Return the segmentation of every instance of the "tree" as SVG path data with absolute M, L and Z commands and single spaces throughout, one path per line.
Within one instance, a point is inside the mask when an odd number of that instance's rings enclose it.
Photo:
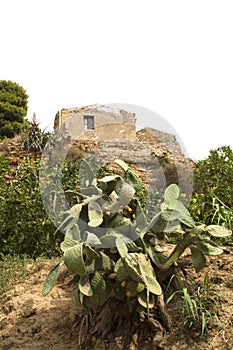
M 28 104 L 28 96 L 25 89 L 23 87 L 12 81 L 0 80 L 0 139 L 5 137 L 10 138 L 19 133 L 23 130 L 27 129 L 29 123 L 25 118 L 27 114 Z

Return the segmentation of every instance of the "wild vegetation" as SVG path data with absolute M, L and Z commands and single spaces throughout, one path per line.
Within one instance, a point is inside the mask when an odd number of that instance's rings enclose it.
M 60 170 L 54 167 L 51 176 L 56 190 L 57 170 L 61 171 L 63 189 L 71 208 L 60 219 L 60 226 L 54 234 L 54 226 L 46 212 L 41 199 L 39 180 L 40 161 L 27 158 L 21 164 L 14 181 L 6 181 L 6 176 L 11 174 L 6 156 L 0 156 L 0 247 L 1 293 L 10 288 L 15 282 L 28 276 L 26 266 L 40 257 L 60 257 L 58 264 L 51 270 L 44 284 L 43 295 L 50 293 L 56 282 L 60 269 L 66 267 L 73 276 L 69 284 L 74 286 L 77 306 L 83 318 L 78 341 L 88 347 L 87 334 L 91 333 L 98 337 L 104 337 L 121 328 L 123 347 L 135 343 L 131 336 L 136 334 L 138 344 L 156 344 L 158 332 L 168 331 L 172 329 L 172 319 L 169 310 L 169 304 L 175 300 L 182 317 L 180 321 L 183 328 L 192 329 L 207 337 L 212 326 L 221 327 L 221 322 L 218 313 L 222 300 L 219 288 L 209 277 L 207 272 L 203 282 L 189 287 L 180 267 L 185 250 L 189 249 L 194 268 L 197 272 L 204 268 L 208 256 L 229 253 L 227 245 L 232 245 L 232 187 L 231 183 L 233 158 L 231 147 L 225 146 L 211 152 L 208 158 L 197 163 L 195 174 L 195 187 L 189 210 L 184 205 L 184 196 L 175 184 L 168 186 L 164 194 L 155 192 L 150 194 L 131 167 L 120 160 L 116 161 L 114 171 L 106 165 L 96 164 L 93 158 L 80 159 L 81 155 L 74 154 L 70 151 Z M 21 141 L 28 152 L 40 153 L 44 146 L 47 135 L 41 131 L 37 123 L 35 119 Z M 54 205 L 59 205 L 58 196 L 53 195 Z
M 58 229 L 64 233 L 64 240 L 61 244 L 63 258 L 51 271 L 48 276 L 43 289 L 43 295 L 47 295 L 52 289 L 56 281 L 60 268 L 65 264 L 69 271 L 74 275 L 70 283 L 76 286 L 76 298 L 77 306 L 84 315 L 91 315 L 91 319 L 96 319 L 94 331 L 89 323 L 86 328 L 87 332 L 93 332 L 98 336 L 106 336 L 114 330 L 116 319 L 118 326 L 127 323 L 127 329 L 125 337 L 125 347 L 133 340 L 127 338 L 131 332 L 132 318 L 138 325 L 138 332 L 142 327 L 146 333 L 149 327 L 152 334 L 152 343 L 156 341 L 158 321 L 167 332 L 171 329 L 170 318 L 165 309 L 164 302 L 164 291 L 173 275 L 178 282 L 180 278 L 177 262 L 186 248 L 190 248 L 194 267 L 196 271 L 200 271 L 206 264 L 205 255 L 219 255 L 225 250 L 214 241 L 215 237 L 220 238 L 231 236 L 231 231 L 225 227 L 216 225 L 196 224 L 188 211 L 180 200 L 180 195 L 178 186 L 174 184 L 168 186 L 164 194 L 164 199 L 158 212 L 154 212 L 152 219 L 148 222 L 148 208 L 140 202 L 140 194 L 144 186 L 138 177 L 127 164 L 120 160 L 116 160 L 117 165 L 125 172 L 122 176 L 116 173 L 110 173 L 102 178 L 96 178 L 94 172 L 86 160 L 82 162 L 85 169 L 85 181 L 80 180 L 80 188 L 72 193 L 78 202 L 65 214 L 65 218 Z M 171 253 L 167 257 L 163 254 L 166 237 L 170 234 L 175 234 L 179 237 Z M 208 328 L 208 323 L 204 317 L 213 316 L 209 311 L 205 313 L 201 310 L 201 314 L 203 318 L 202 327 L 203 334 Z M 194 312 L 192 300 L 189 305 L 194 313 L 192 318 L 199 317 L 198 306 Z M 187 300 L 187 290 L 183 289 Z M 185 318 L 185 323 L 193 321 Z M 114 309 L 115 317 L 111 317 Z
M 208 158 L 197 162 L 194 174 L 194 193 L 192 199 L 191 198 L 190 211 L 192 216 L 196 221 L 200 221 L 209 224 L 217 224 L 233 229 L 233 188 L 232 184 L 233 176 L 233 152 L 229 146 L 224 146 L 215 150 L 211 150 Z M 220 241 L 223 243 L 233 245 L 232 237 L 228 237 L 229 238 Z

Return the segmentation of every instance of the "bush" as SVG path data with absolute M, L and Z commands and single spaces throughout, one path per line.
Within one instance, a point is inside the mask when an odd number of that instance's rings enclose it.
M 28 158 L 21 164 L 16 178 L 8 183 L 6 181 L 6 175 L 10 175 L 10 169 L 6 156 L 0 156 L 0 199 L 1 197 L 0 208 L 1 213 L 0 220 L 0 253 L 7 254 L 23 254 L 35 258 L 41 255 L 49 256 L 55 256 L 60 254 L 59 242 L 62 236 L 55 237 L 54 232 L 55 228 L 47 214 L 41 196 L 41 190 L 39 182 L 39 172 L 41 164 L 40 160 L 34 161 Z M 62 166 L 62 169 L 58 169 L 55 164 L 50 172 L 51 182 L 54 189 L 54 194 L 49 183 L 48 195 L 53 196 L 53 205 L 59 206 L 59 195 L 56 191 L 60 173 L 61 171 L 61 176 L 63 189 L 66 194 L 68 202 L 70 206 L 74 205 L 77 201 L 76 196 L 69 196 L 69 190 L 75 188 L 78 182 L 80 161 L 74 163 L 65 161 Z M 104 172 L 104 168 L 100 168 L 99 172 Z M 47 201 L 51 201 L 50 197 Z
M 200 221 L 206 224 L 216 224 L 225 226 L 232 229 L 233 225 L 233 188 L 232 184 L 233 164 L 233 152 L 229 146 L 224 146 L 215 150 L 211 150 L 208 158 L 200 161 L 197 164 L 194 176 L 194 194 L 191 200 L 190 207 L 190 211 L 193 217 L 196 221 Z M 232 237 L 223 240 L 223 243 L 233 243 Z
M 22 163 L 16 180 L 9 183 L 5 183 L 3 168 L 6 164 L 2 160 L 1 169 L 1 180 L 2 184 L 0 192 L 1 200 L 0 208 L 1 212 L 0 223 L 0 246 L 1 253 L 8 254 L 26 254 L 32 257 L 35 257 L 41 254 L 53 255 L 57 251 L 53 233 L 54 227 L 47 216 L 43 206 L 40 194 L 38 177 L 39 161 L 34 162 L 28 159 Z
M 224 146 L 215 150 L 211 150 L 208 158 L 197 162 L 194 177 L 194 193 L 204 194 L 204 201 L 211 199 L 215 197 L 219 198 L 225 205 L 231 208 L 233 207 L 233 188 L 232 184 L 233 168 L 233 152 L 229 146 Z

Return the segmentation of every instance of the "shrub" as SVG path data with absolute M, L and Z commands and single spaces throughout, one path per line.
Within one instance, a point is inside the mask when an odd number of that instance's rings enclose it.
M 220 199 L 225 205 L 231 208 L 233 207 L 233 189 L 232 185 L 233 163 L 233 152 L 229 146 L 224 146 L 215 150 L 211 150 L 208 158 L 197 162 L 194 177 L 194 193 L 204 194 L 204 198 L 203 202 L 207 200 L 212 199 L 212 197 L 216 197 Z
M 41 254 L 54 254 L 56 250 L 56 246 L 53 233 L 54 227 L 47 216 L 42 203 L 40 194 L 38 176 L 39 162 L 28 159 L 21 164 L 17 180 L 7 184 L 6 181 L 1 187 L 0 194 L 1 198 L 0 237 L 0 242 L 1 252 L 5 254 L 26 254 L 32 257 L 35 257 Z
M 233 153 L 229 146 L 224 146 L 215 150 L 211 150 L 208 158 L 198 162 L 195 172 L 194 194 L 190 203 L 190 211 L 193 217 L 197 221 L 201 221 L 207 224 L 218 224 L 232 229 L 233 225 L 233 188 L 232 184 L 233 164 Z M 229 237 L 221 242 L 223 243 L 233 244 L 232 237 Z

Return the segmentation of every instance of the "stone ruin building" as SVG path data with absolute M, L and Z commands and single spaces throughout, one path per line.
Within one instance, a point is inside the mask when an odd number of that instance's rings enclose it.
M 63 109 L 56 114 L 54 122 L 54 130 L 57 130 L 67 137 L 69 149 L 69 157 L 74 160 L 90 155 L 94 156 L 105 163 L 111 163 L 114 159 L 119 158 L 129 163 L 137 172 L 140 177 L 152 190 L 160 187 L 164 188 L 171 183 L 177 183 L 185 193 L 191 193 L 192 189 L 192 174 L 195 163 L 190 159 L 185 157 L 174 135 L 155 129 L 146 127 L 137 131 L 136 124 L 136 115 L 121 109 L 114 109 L 108 106 L 94 105 L 84 107 L 68 109 Z M 6 154 L 7 155 L 12 172 L 18 167 L 27 154 L 20 147 L 20 142 L 17 138 L 0 143 L 0 154 Z M 28 155 L 34 159 L 35 155 Z M 7 180 L 14 180 L 13 176 Z
M 121 109 L 114 109 L 108 106 L 96 105 L 83 107 L 68 109 L 63 109 L 56 114 L 54 124 L 54 129 L 62 131 L 70 139 L 71 149 L 82 152 L 82 155 L 93 155 L 97 158 L 105 162 L 112 162 L 114 159 L 119 158 L 129 163 L 135 167 L 139 175 L 147 185 L 153 189 L 161 186 L 164 188 L 171 183 L 178 183 L 185 193 L 190 193 L 192 189 L 192 173 L 194 162 L 184 156 L 176 139 L 175 135 L 151 128 L 146 128 L 136 131 L 136 115 Z
M 79 139 L 93 140 L 99 143 L 107 140 L 120 139 L 136 141 L 136 119 L 135 115 L 123 110 L 119 110 L 104 106 L 96 105 L 69 109 L 63 109 L 56 114 L 54 124 L 54 129 L 60 129 L 61 127 L 65 128 L 72 140 Z

